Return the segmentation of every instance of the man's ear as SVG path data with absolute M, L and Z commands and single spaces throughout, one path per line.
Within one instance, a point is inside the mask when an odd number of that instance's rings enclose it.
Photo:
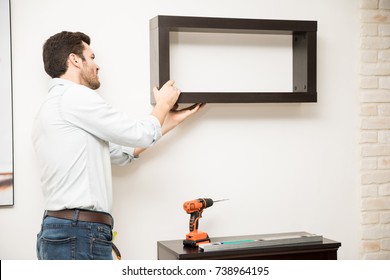
M 71 63 L 74 67 L 79 68 L 80 68 L 81 62 L 82 59 L 80 57 L 73 53 L 71 53 L 70 55 L 69 53 L 68 60 L 70 65 Z M 68 66 L 70 66 L 69 64 Z

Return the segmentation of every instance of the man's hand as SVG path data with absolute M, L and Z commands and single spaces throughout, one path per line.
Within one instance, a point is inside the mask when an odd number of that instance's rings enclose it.
M 174 82 L 173 80 L 169 80 L 162 86 L 160 90 L 158 90 L 156 86 L 153 89 L 154 96 L 157 104 L 160 103 L 164 103 L 168 105 L 171 108 L 175 105 L 178 98 L 180 94 L 181 93 L 179 89 L 174 86 Z
M 191 116 L 200 110 L 205 104 L 195 104 L 191 106 L 180 110 L 175 110 L 175 108 L 168 113 L 166 117 L 162 126 L 162 131 L 163 135 L 165 134 L 174 128 L 189 117 Z
M 153 89 L 154 96 L 156 101 L 156 104 L 151 114 L 158 118 L 158 121 L 159 119 L 161 125 L 162 125 L 165 119 L 165 118 L 168 113 L 176 103 L 180 95 L 180 90 L 175 87 L 174 86 L 174 80 L 170 80 L 164 84 L 159 91 L 155 86 Z

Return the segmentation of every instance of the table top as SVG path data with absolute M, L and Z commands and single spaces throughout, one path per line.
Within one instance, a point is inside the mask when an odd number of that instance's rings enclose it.
M 193 247 L 183 246 L 183 239 L 177 240 L 158 241 L 158 247 L 163 248 L 178 258 L 183 259 L 214 257 L 223 256 L 229 254 L 255 253 L 260 252 L 264 254 L 302 250 L 317 250 L 332 249 L 337 250 L 341 245 L 341 243 L 336 241 L 325 238 L 323 238 L 322 242 L 304 243 L 299 243 L 275 245 L 262 247 L 244 248 L 204 252 L 197 247 Z M 232 241 L 236 240 L 251 239 L 256 240 L 271 237 L 283 237 L 284 235 L 309 234 L 305 232 L 294 232 L 290 233 L 282 233 L 270 234 L 254 235 L 232 236 L 210 238 L 211 242 Z

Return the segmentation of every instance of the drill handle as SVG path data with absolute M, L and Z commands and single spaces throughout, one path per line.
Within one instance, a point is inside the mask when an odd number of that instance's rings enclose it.
M 199 220 L 201 216 L 202 212 L 203 211 L 195 211 L 190 214 L 189 228 L 190 232 L 197 231 L 199 224 Z

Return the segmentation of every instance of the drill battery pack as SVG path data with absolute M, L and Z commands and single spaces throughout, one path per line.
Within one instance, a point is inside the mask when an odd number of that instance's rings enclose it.
M 185 241 L 184 239 L 183 241 L 183 245 L 185 246 L 192 247 L 196 247 L 200 244 L 210 243 L 210 239 L 207 233 L 203 232 L 196 232 L 194 235 L 194 232 L 192 232 L 188 234 L 187 233 Z
M 183 240 L 183 245 L 189 247 L 197 247 L 201 244 L 210 243 L 210 239 L 203 239 L 205 240 L 200 240 L 196 241 L 192 240 Z

